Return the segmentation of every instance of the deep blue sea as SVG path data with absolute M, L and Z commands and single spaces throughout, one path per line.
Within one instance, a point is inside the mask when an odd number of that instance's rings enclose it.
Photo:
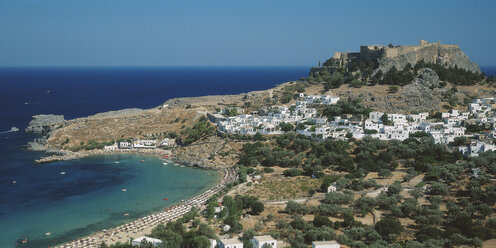
M 24 145 L 35 136 L 22 132 L 34 114 L 62 114 L 68 119 L 86 116 L 105 111 L 127 108 L 152 108 L 171 98 L 215 94 L 231 94 L 270 88 L 278 84 L 307 76 L 310 67 L 169 67 L 165 68 L 0 68 L 0 132 L 15 126 L 22 130 L 14 133 L 0 134 L 0 247 L 15 247 L 16 241 L 25 237 L 29 240 L 23 247 L 45 247 L 69 241 L 96 231 L 123 223 L 174 204 L 186 197 L 192 196 L 206 189 L 216 182 L 218 176 L 214 172 L 162 165 L 160 160 L 130 155 L 119 155 L 97 156 L 85 159 L 36 165 L 32 162 L 44 154 L 25 150 Z M 47 232 L 53 233 L 48 237 L 43 236 Z M 144 164 L 139 161 L 146 158 Z M 164 196 L 170 200 L 164 202 Z

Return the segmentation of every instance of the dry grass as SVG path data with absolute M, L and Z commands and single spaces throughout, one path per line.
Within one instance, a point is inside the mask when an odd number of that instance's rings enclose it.
M 86 143 L 90 140 L 94 140 L 99 142 L 115 140 L 132 137 L 137 138 L 160 134 L 164 132 L 179 132 L 187 127 L 191 127 L 204 113 L 199 109 L 160 109 L 150 109 L 135 114 L 106 117 L 90 117 L 73 120 L 71 124 L 54 131 L 47 142 L 53 147 L 61 148 L 61 144 L 69 137 L 69 141 L 64 147 L 73 147 L 78 145 L 82 142 Z
M 267 174 L 263 180 L 258 184 L 253 184 L 246 194 L 256 196 L 263 200 L 284 199 L 289 198 L 304 197 L 309 196 L 309 189 L 314 189 L 320 188 L 321 180 L 317 179 L 313 179 L 306 177 L 301 176 L 292 178 L 278 178 L 274 179 L 274 174 Z

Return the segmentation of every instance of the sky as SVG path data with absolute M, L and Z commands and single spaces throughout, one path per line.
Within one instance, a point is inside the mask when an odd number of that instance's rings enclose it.
M 358 51 L 360 45 L 373 44 L 416 45 L 421 38 L 435 43 L 438 39 L 444 44 L 458 44 L 471 60 L 483 66 L 496 65 L 496 1 L 492 0 L 444 0 L 333 1 L 329 0 L 214 0 L 62 0 L 0 0 L 0 67 L 35 66 L 314 66 L 330 57 L 337 51 Z

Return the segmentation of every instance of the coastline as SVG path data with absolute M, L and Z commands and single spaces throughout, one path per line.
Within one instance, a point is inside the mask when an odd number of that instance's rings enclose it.
M 234 182 L 237 178 L 237 174 L 234 168 L 226 168 L 219 170 L 222 174 L 216 184 L 209 189 L 195 196 L 188 199 L 184 199 L 181 203 L 177 204 L 162 211 L 156 212 L 127 223 L 108 229 L 98 231 L 91 235 L 84 236 L 75 240 L 74 240 L 54 246 L 61 248 L 67 248 L 84 247 L 97 248 L 104 242 L 108 245 L 114 244 L 118 242 L 127 242 L 131 238 L 143 236 L 150 233 L 153 228 L 160 224 L 165 224 L 168 222 L 176 220 L 182 217 L 182 215 L 188 212 L 193 208 L 200 208 L 205 205 L 210 197 L 220 192 L 225 188 L 227 184 Z

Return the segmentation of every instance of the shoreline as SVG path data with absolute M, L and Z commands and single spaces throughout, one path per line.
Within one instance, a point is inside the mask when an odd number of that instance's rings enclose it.
M 175 205 L 158 212 L 152 213 L 132 221 L 109 229 L 104 229 L 93 234 L 84 236 L 80 238 L 71 241 L 56 245 L 55 247 L 62 248 L 72 248 L 81 247 L 98 248 L 104 242 L 109 245 L 119 242 L 123 243 L 128 242 L 131 237 L 136 238 L 150 233 L 153 228 L 160 224 L 165 224 L 168 222 L 176 220 L 180 218 L 194 207 L 199 208 L 203 207 L 212 196 L 220 192 L 225 188 L 227 184 L 234 182 L 237 178 L 237 174 L 234 168 L 225 168 L 219 169 L 222 174 L 215 185 L 199 194 L 188 199 L 184 199 L 179 203 Z
M 75 152 L 64 150 L 49 148 L 51 149 L 44 149 L 43 152 L 55 154 L 42 157 L 34 162 L 38 164 L 78 159 L 96 155 L 105 155 L 126 154 L 148 156 L 164 160 L 164 156 L 168 156 L 167 160 L 179 165 L 199 169 L 220 171 L 219 176 L 214 185 L 197 195 L 184 199 L 177 204 L 160 211 L 151 213 L 145 216 L 109 229 L 100 230 L 88 235 L 83 236 L 74 240 L 55 245 L 54 247 L 63 248 L 90 247 L 98 248 L 104 242 L 108 245 L 114 244 L 118 242 L 124 243 L 129 241 L 129 238 L 136 238 L 150 233 L 152 229 L 161 224 L 176 220 L 180 218 L 194 207 L 198 208 L 202 208 L 211 196 L 220 192 L 225 188 L 227 184 L 234 182 L 237 178 L 236 169 L 217 166 L 213 167 L 208 167 L 201 164 L 173 159 L 171 150 L 165 150 L 157 148 L 153 149 L 133 149 L 105 150 L 99 149 Z
M 47 149 L 42 152 L 49 153 L 57 153 L 50 155 L 41 157 L 33 162 L 37 164 L 48 163 L 52 162 L 79 159 L 95 155 L 106 155 L 125 154 L 140 155 L 151 156 L 157 158 L 162 159 L 167 155 L 167 160 L 171 161 L 175 163 L 190 167 L 202 169 L 213 170 L 219 170 L 225 167 L 213 167 L 205 166 L 200 163 L 193 163 L 186 161 L 174 159 L 172 150 L 165 150 L 157 148 L 153 149 L 129 149 L 109 150 L 105 150 L 99 149 L 82 151 L 74 152 L 66 150 L 52 149 Z

